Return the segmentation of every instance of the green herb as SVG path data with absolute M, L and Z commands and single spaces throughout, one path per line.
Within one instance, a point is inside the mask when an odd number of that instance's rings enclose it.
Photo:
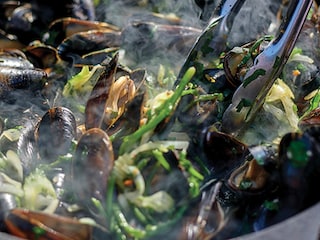
M 287 154 L 290 161 L 294 167 L 304 167 L 307 163 L 309 159 L 308 150 L 307 144 L 304 141 L 300 140 L 293 140 L 295 141 L 291 141 L 288 147 Z
M 113 226 L 112 230 L 115 233 L 119 236 L 121 236 L 121 239 L 126 239 L 125 235 L 122 234 L 122 232 L 134 239 L 140 239 L 151 238 L 151 237 L 164 232 L 168 230 L 170 226 L 174 225 L 176 223 L 181 219 L 187 208 L 186 206 L 182 207 L 181 206 L 173 216 L 167 221 L 162 222 L 158 222 L 156 225 L 152 224 L 148 224 L 143 228 L 137 228 L 131 225 L 130 224 L 121 210 L 120 207 L 115 204 L 113 207 L 113 212 L 116 221 L 112 224 Z
M 138 220 L 144 224 L 147 224 L 148 223 L 148 219 L 147 218 L 141 211 L 138 207 L 133 207 L 133 211 Z
M 223 93 L 215 93 L 211 94 L 205 94 L 198 96 L 195 100 L 196 102 L 207 101 L 216 101 L 214 100 L 222 101 L 224 100 L 224 96 Z
M 291 53 L 289 59 L 294 55 L 297 54 L 302 54 L 302 50 L 303 49 L 296 47 L 295 46 Z
M 157 149 L 156 149 L 152 151 L 153 153 L 153 154 L 159 163 L 168 171 L 170 171 L 170 166 L 169 164 L 163 155 L 163 152 L 162 152 Z
M 125 216 L 121 210 L 120 207 L 115 204 L 114 203 L 113 210 L 113 216 L 115 217 L 116 223 L 120 226 L 120 230 L 121 229 L 130 236 L 131 236 L 135 239 L 141 239 L 145 237 L 146 235 L 146 231 L 143 229 L 134 228 L 134 227 L 129 224 Z
M 239 112 L 243 109 L 241 108 L 247 107 L 251 107 L 252 105 L 252 101 L 248 99 L 242 98 L 237 106 L 236 105 L 237 112 Z
M 279 202 L 277 198 L 276 200 L 270 201 L 266 200 L 265 202 L 264 200 L 263 206 L 267 209 L 271 211 L 278 211 L 279 209 Z
M 250 47 L 248 53 L 244 56 L 238 67 L 240 67 L 246 64 L 252 56 L 260 46 L 263 41 L 270 41 L 274 38 L 273 37 L 272 35 L 267 35 L 259 39 L 253 44 L 251 48 Z
M 258 69 L 254 71 L 251 75 L 244 79 L 243 83 L 243 87 L 245 87 L 250 83 L 255 80 L 260 76 L 262 76 L 266 74 L 266 70 L 264 69 Z
M 37 226 L 36 226 L 32 228 L 32 232 L 33 231 L 35 235 L 35 239 L 40 239 L 46 232 L 47 231 L 42 228 Z
M 81 71 L 70 79 L 69 79 L 64 87 L 62 94 L 66 97 L 73 97 L 80 96 L 86 93 L 90 93 L 94 85 L 98 78 L 97 75 L 101 74 L 103 70 L 103 69 L 100 65 L 96 66 L 91 70 L 90 71 L 89 66 L 85 65 L 86 66 L 83 66 Z
M 198 171 L 194 168 L 192 164 L 186 157 L 186 152 L 184 151 L 183 150 L 180 154 L 179 159 L 179 163 L 189 175 L 187 177 L 189 184 L 189 194 L 191 197 L 192 198 L 197 197 L 200 193 L 200 185 L 203 180 L 204 180 L 204 176 Z
M 125 137 L 124 137 L 122 145 L 120 147 L 120 155 L 131 150 L 133 148 L 134 148 L 143 135 L 155 129 L 158 124 L 168 116 L 172 113 L 178 101 L 182 95 L 184 90 L 186 86 L 195 74 L 195 67 L 190 67 L 182 78 L 180 82 L 175 91 L 170 98 L 165 101 L 157 110 L 156 108 L 156 113 L 154 117 L 149 120 L 146 124 L 141 127 L 134 133 Z
M 308 114 L 314 110 L 319 107 L 320 101 L 320 89 L 318 89 L 315 94 L 312 98 L 309 103 L 310 104 L 308 108 L 301 118 L 302 118 L 308 115 Z
M 301 72 L 306 72 L 307 71 L 307 67 L 302 63 L 299 63 L 296 68 L 298 69 L 296 70 L 299 70 Z
M 251 180 L 247 179 L 243 179 L 240 183 L 239 188 L 242 190 L 247 190 L 251 188 L 253 184 Z

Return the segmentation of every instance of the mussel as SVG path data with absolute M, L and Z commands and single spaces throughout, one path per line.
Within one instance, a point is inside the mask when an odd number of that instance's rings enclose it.
M 50 46 L 37 41 L 34 41 L 25 48 L 24 52 L 29 60 L 31 62 L 38 68 L 45 69 L 49 68 L 53 68 L 60 60 L 56 49 Z
M 320 107 L 317 107 L 317 108 L 313 110 L 308 113 L 303 115 L 300 119 L 299 124 L 299 128 L 303 130 L 307 130 L 311 128 L 316 129 L 320 124 Z M 313 128 L 314 126 L 315 128 Z
M 0 29 L 0 42 L 1 46 L 5 49 L 22 49 L 26 46 L 23 44 L 18 40 L 16 36 L 9 34 L 4 31 Z
M 212 127 L 204 130 L 204 135 L 202 148 L 204 152 L 204 158 L 207 162 L 207 165 L 210 169 L 211 174 L 216 177 L 223 176 L 228 173 L 233 169 L 241 164 L 245 159 L 248 154 L 248 146 L 237 139 L 228 134 L 218 131 Z
M 31 172 L 39 163 L 45 164 L 49 164 L 57 160 L 59 156 L 67 154 L 71 150 L 72 141 L 76 139 L 77 131 L 76 121 L 72 111 L 64 107 L 54 107 L 46 111 L 41 118 L 36 121 L 27 124 L 21 134 L 18 143 L 18 152 L 21 159 L 24 170 L 27 173 Z
M 91 30 L 102 30 L 106 31 L 108 30 L 111 32 L 115 31 L 119 31 L 119 28 L 113 25 L 103 22 L 84 20 L 79 19 L 75 18 L 68 17 L 64 18 L 61 18 L 54 21 L 50 24 L 49 28 L 48 33 L 45 40 L 46 43 L 55 47 L 57 47 L 64 39 L 68 38 L 74 34 L 82 32 L 87 32 Z
M 41 69 L 35 68 L 31 62 L 27 59 L 24 53 L 18 50 L 2 50 L 0 56 L 1 60 L 0 69 L 0 98 L 1 98 L 8 102 L 12 101 L 15 97 L 11 99 L 8 95 L 11 94 L 16 89 L 30 89 L 34 90 L 40 89 L 44 85 L 47 78 L 47 73 Z
M 254 229 L 259 230 L 282 221 L 295 215 L 299 212 L 320 201 L 320 195 L 318 189 L 318 185 L 320 173 L 318 127 L 312 127 L 314 128 L 309 128 L 303 132 L 294 132 L 285 134 L 280 142 L 278 154 L 279 156 L 279 177 L 278 188 L 275 194 L 268 196 L 258 209 L 256 217 L 254 221 Z
M 84 20 L 92 20 L 95 16 L 95 11 L 91 1 L 85 0 L 71 0 L 63 3 L 47 2 L 35 0 L 36 1 L 5 1 L 0 6 L 0 10 L 4 12 L 2 21 L 0 23 L 0 28 L 4 29 L 7 32 L 16 35 L 20 41 L 27 45 L 32 41 L 41 39 L 44 32 L 48 31 L 48 25 L 54 20 L 66 17 L 72 17 Z
M 72 177 L 74 193 L 78 198 L 80 203 L 85 204 L 90 206 L 92 204 L 91 199 L 94 198 L 104 202 L 108 181 L 114 161 L 114 158 L 112 146 L 109 136 L 105 132 L 98 128 L 91 128 L 84 133 L 80 139 L 77 145 L 72 165 Z
M 0 60 L 1 58 L 0 65 L 1 67 L 18 68 L 26 69 L 30 69 L 34 68 L 33 64 L 28 60 L 25 54 L 20 50 L 16 49 L 12 49 L 8 50 L 5 49 L 1 50 L 1 55 Z
M 120 46 L 120 33 L 115 31 L 116 32 L 110 32 L 110 30 L 91 30 L 89 31 L 76 33 L 65 39 L 63 41 L 57 48 L 60 57 L 66 61 L 70 61 L 70 58 L 74 62 L 80 61 L 79 58 L 84 55 L 89 53 L 107 48 L 112 48 Z
M 92 226 L 85 224 L 81 223 L 75 219 L 64 217 L 52 214 L 47 214 L 42 212 L 32 211 L 25 209 L 16 208 L 11 210 L 5 220 L 5 223 L 8 231 L 15 236 L 27 239 L 58 240 L 86 240 L 91 239 L 92 233 Z
M 57 159 L 58 156 L 66 154 L 70 149 L 71 143 L 76 137 L 77 130 L 76 129 L 76 122 L 75 118 L 73 114 L 68 108 L 62 107 L 56 107 L 48 110 L 41 119 L 37 127 L 35 134 L 40 156 L 42 162 L 51 162 Z
M 180 239 L 215 239 L 215 237 L 219 235 L 229 220 L 227 214 L 224 210 L 219 203 L 216 198 L 219 193 L 221 186 L 222 182 L 216 182 L 209 189 L 202 192 L 201 199 L 198 203 L 197 207 L 191 213 L 184 221 L 179 238 Z
M 319 201 L 320 197 L 317 185 L 320 174 L 320 164 L 319 157 L 320 151 L 318 139 L 318 127 L 314 127 L 303 133 L 287 133 L 282 139 L 279 146 L 279 157 L 282 164 L 281 167 L 281 177 L 283 189 L 283 197 L 285 200 L 286 209 L 290 209 L 294 212 L 297 212 Z
M 95 128 L 101 128 L 104 117 L 106 107 L 106 103 L 109 96 L 111 87 L 115 79 L 115 75 L 118 63 L 118 54 L 116 54 L 110 62 L 105 64 L 103 73 L 100 76 L 92 90 L 92 91 L 86 104 L 85 113 L 85 125 L 86 129 Z

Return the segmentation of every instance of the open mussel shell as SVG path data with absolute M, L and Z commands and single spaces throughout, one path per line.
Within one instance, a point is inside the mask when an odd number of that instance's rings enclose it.
M 247 43 L 240 47 L 235 47 L 226 53 L 223 59 L 223 68 L 225 72 L 228 81 L 230 85 L 237 88 L 242 83 L 247 72 L 249 68 L 253 66 L 256 56 L 263 51 L 263 49 L 269 42 L 269 38 L 264 38 L 266 39 L 261 39 L 257 41 L 252 41 Z
M 108 48 L 120 47 L 120 32 L 111 32 L 108 30 L 91 30 L 89 31 L 76 33 L 65 39 L 63 41 L 57 48 L 59 56 L 64 60 L 68 61 L 72 60 L 75 64 L 78 60 L 79 62 L 78 58 L 91 52 L 92 52 Z
M 119 55 L 117 54 L 107 63 L 103 63 L 104 71 L 100 76 L 92 90 L 88 100 L 86 104 L 85 111 L 85 125 L 86 129 L 95 128 L 99 128 L 101 127 L 104 116 L 107 100 L 109 96 L 111 87 L 115 79 L 115 75 L 117 68 Z
M 91 205 L 91 198 L 95 198 L 104 202 L 108 181 L 114 162 L 114 157 L 112 145 L 108 135 L 105 132 L 98 128 L 93 128 L 86 131 L 81 137 L 78 143 L 75 153 L 72 165 L 72 177 L 74 192 L 82 203 Z
M 59 61 L 59 57 L 56 49 L 51 46 L 42 44 L 43 43 L 37 42 L 33 42 L 33 43 L 27 46 L 24 51 L 29 60 L 37 67 L 43 69 L 48 68 L 53 66 Z
M 251 192 L 255 192 L 264 191 L 266 187 L 269 183 L 271 175 L 277 172 L 279 166 L 279 162 L 277 159 L 276 149 L 272 146 L 265 145 L 249 146 L 249 153 L 246 157 L 246 159 L 239 167 L 232 171 L 228 180 L 228 184 L 233 188 L 237 190 L 247 191 Z
M 268 177 L 268 173 L 260 166 L 259 165 L 256 160 L 252 160 L 250 161 L 246 161 L 243 165 L 233 172 L 232 173 L 229 179 L 229 185 L 233 188 L 239 190 L 246 190 L 257 191 L 265 186 Z
M 275 190 L 276 182 L 276 177 L 274 180 L 271 175 L 263 166 L 258 163 L 256 159 L 249 160 L 251 161 L 246 161 L 238 168 L 232 172 L 228 180 L 228 185 L 234 190 L 240 192 L 244 195 L 248 194 L 249 195 L 257 195 L 265 193 L 272 185 Z
M 133 133 L 134 132 L 138 129 L 140 125 L 140 121 L 137 121 L 137 119 L 141 119 L 143 103 L 144 103 L 144 94 L 137 94 L 131 101 L 126 104 L 125 111 L 120 117 L 113 125 L 106 129 L 106 131 L 111 137 L 114 133 L 116 137 L 113 141 L 114 151 L 116 157 L 118 155 L 118 151 L 123 141 L 123 137 Z
M 229 220 L 229 214 L 221 205 L 217 198 L 223 182 L 214 182 L 207 187 L 202 192 L 200 201 L 197 201 L 196 205 L 188 215 L 183 221 L 180 233 L 179 234 L 178 239 L 207 239 L 205 240 L 214 239 L 224 239 L 221 234 L 224 228 L 227 224 Z
M 278 189 L 280 179 L 279 172 L 279 162 L 277 158 L 277 153 L 273 146 L 253 146 L 248 148 L 248 152 L 247 154 L 240 164 L 230 171 L 225 177 L 225 181 L 219 195 L 219 200 L 223 206 L 234 206 L 238 207 L 242 205 L 250 203 L 251 207 L 258 205 L 268 196 L 274 196 Z
M 320 107 L 318 107 L 302 117 L 299 122 L 299 128 L 303 130 L 307 130 L 308 132 L 308 129 L 313 128 L 313 132 L 315 130 L 315 126 L 319 127 L 320 125 Z
M 50 240 L 84 240 L 91 239 L 92 233 L 92 226 L 85 224 L 81 223 L 76 219 L 64 217 L 53 214 L 49 214 L 42 212 L 31 211 L 31 210 L 15 208 L 11 210 L 5 220 L 6 225 L 7 229 L 12 235 L 27 239 Z
M 127 121 L 124 119 L 120 120 L 123 115 L 127 115 L 123 118 L 135 118 L 136 124 L 131 125 L 133 126 L 128 125 L 129 130 L 133 128 L 135 129 L 139 128 L 141 116 L 143 109 L 144 98 L 145 88 L 143 84 L 146 76 L 146 71 L 142 69 L 137 69 L 133 71 L 128 71 L 117 69 L 116 79 L 111 87 L 107 101 L 106 109 L 106 113 L 104 117 L 104 125 L 107 130 L 113 127 L 113 132 L 121 129 L 116 125 L 123 125 L 123 121 Z M 117 107 L 116 112 L 111 113 L 109 109 L 113 109 L 115 103 Z M 136 107 L 134 110 L 132 107 L 134 104 Z M 132 110 L 131 112 L 127 112 L 128 109 Z
M 214 176 L 219 176 L 219 175 L 223 176 L 228 173 L 237 166 L 239 166 L 243 161 L 248 153 L 248 146 L 241 142 L 237 139 L 230 135 L 219 131 L 213 128 L 209 128 L 204 131 L 203 148 L 208 167 Z
M 57 159 L 58 156 L 66 154 L 69 150 L 72 142 L 76 137 L 76 121 L 72 111 L 67 108 L 63 107 L 56 107 L 48 110 L 44 115 L 38 125 L 35 133 L 36 135 L 36 140 L 38 147 L 41 161 L 49 163 Z
M 76 33 L 89 31 L 92 30 L 108 30 L 111 32 L 115 31 L 119 31 L 119 28 L 115 26 L 108 23 L 103 22 L 83 20 L 75 18 L 67 17 L 65 18 L 61 18 L 56 20 L 51 23 L 49 27 L 47 39 L 45 40 L 47 43 L 56 47 L 57 46 L 65 39 Z
M 241 83 L 246 71 L 253 63 L 252 58 L 250 62 L 245 64 L 247 65 L 241 65 L 242 62 L 249 52 L 248 45 L 250 44 L 247 44 L 247 45 L 240 48 L 229 50 L 231 51 L 227 52 L 224 58 L 224 64 L 223 64 L 227 79 L 230 84 L 234 87 L 238 87 Z

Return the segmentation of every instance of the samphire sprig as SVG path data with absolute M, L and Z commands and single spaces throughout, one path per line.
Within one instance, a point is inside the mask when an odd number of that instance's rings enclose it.
M 195 73 L 195 67 L 190 67 L 186 72 L 182 78 L 176 89 L 170 98 L 168 98 L 157 110 L 156 108 L 156 113 L 146 124 L 142 126 L 136 131 L 128 136 L 124 137 L 122 145 L 120 147 L 120 152 L 119 150 L 120 155 L 130 151 L 137 145 L 142 136 L 151 131 L 155 129 L 158 124 L 171 114 L 174 110 L 176 105 L 180 99 L 187 85 L 194 75 Z

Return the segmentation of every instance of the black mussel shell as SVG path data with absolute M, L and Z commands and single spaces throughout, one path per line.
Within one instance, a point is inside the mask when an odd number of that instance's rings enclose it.
M 109 63 L 103 66 L 104 70 L 100 76 L 92 90 L 88 100 L 86 104 L 85 111 L 85 125 L 86 129 L 95 128 L 101 128 L 102 124 L 104 118 L 106 105 L 108 97 L 109 97 L 110 91 L 112 85 L 115 80 L 115 76 L 118 64 L 118 54 L 116 54 L 110 61 Z
M 76 138 L 76 121 L 72 111 L 64 107 L 56 107 L 52 108 L 45 113 L 38 125 L 36 132 L 36 141 L 38 145 L 41 161 L 49 163 L 57 159 L 58 156 L 66 154 L 70 149 L 72 141 Z
M 320 107 L 318 107 L 302 117 L 299 122 L 299 127 L 300 129 L 315 133 L 319 133 L 320 132 L 319 128 L 320 124 Z M 312 131 L 310 131 L 310 128 L 312 128 Z M 311 134 L 315 136 L 316 138 L 315 134 Z M 317 128 L 319 129 L 316 129 Z
M 65 39 L 76 33 L 89 31 L 92 30 L 103 30 L 116 31 L 120 30 L 117 27 L 107 23 L 103 22 L 91 21 L 78 19 L 76 18 L 67 17 L 65 18 L 61 18 L 54 21 L 50 24 L 47 38 L 45 39 L 46 43 L 52 45 L 56 47 L 57 46 Z
M 254 230 L 257 231 L 278 223 L 293 216 L 303 210 L 320 201 L 319 187 L 318 186 L 320 173 L 319 148 L 319 142 L 312 136 L 318 136 L 317 127 L 309 128 L 304 132 L 285 134 L 280 142 L 278 151 L 280 163 L 279 175 L 280 176 L 277 193 L 273 196 L 269 195 L 256 211 L 255 218 L 253 225 Z
M 112 145 L 108 135 L 105 132 L 98 128 L 92 128 L 85 132 L 81 137 L 78 143 L 75 153 L 72 166 L 72 177 L 74 193 L 75 193 L 81 203 L 90 205 L 91 201 L 91 198 L 96 198 L 104 203 L 108 179 L 114 163 L 114 157 Z
M 56 49 L 50 46 L 35 42 L 35 43 L 26 47 L 24 52 L 30 61 L 38 68 L 42 68 L 42 69 L 51 67 L 55 65 L 59 60 L 58 54 Z
M 219 90 L 224 88 L 228 82 L 225 71 L 221 69 L 205 69 L 203 72 L 203 76 L 208 82 L 212 83 L 212 88 L 213 86 L 215 90 Z
M 226 54 L 224 58 L 224 68 L 228 82 L 234 87 L 239 87 L 242 82 L 242 78 L 246 72 L 246 69 L 250 67 L 247 66 L 239 67 L 241 63 L 244 58 L 248 53 L 248 49 L 247 52 L 243 47 L 241 52 L 236 52 L 232 51 L 232 50 L 227 53 Z M 251 63 L 252 65 L 252 60 Z
M 20 208 L 13 208 L 9 213 L 5 220 L 5 222 L 8 232 L 15 236 L 20 237 L 24 239 L 44 239 L 48 240 L 63 239 L 74 239 L 83 240 L 92 238 L 92 226 L 80 222 L 79 220 L 54 214 L 52 214 Z M 41 237 L 39 237 L 39 233 L 34 229 L 41 229 Z
M 123 139 L 123 137 L 128 135 L 134 132 L 139 128 L 140 124 L 139 118 L 140 120 L 141 118 L 141 110 L 143 105 L 144 99 L 144 94 L 137 94 L 131 101 L 126 104 L 126 109 L 124 113 L 113 125 L 109 127 L 106 131 L 109 135 L 111 135 L 115 134 L 116 138 L 113 141 L 114 151 L 116 156 L 118 155 L 118 151 L 122 143 Z
M 21 51 L 17 49 L 13 49 L 5 50 L 7 49 L 2 49 L 0 52 L 0 66 L 3 67 L 17 68 L 26 69 L 33 69 L 34 67 L 32 63 L 28 60 L 26 55 Z
M 73 63 L 77 63 L 82 56 L 92 52 L 102 50 L 102 49 L 118 47 L 120 46 L 120 32 L 111 32 L 108 30 L 92 30 L 90 31 L 77 33 L 64 40 L 57 48 L 59 56 L 64 60 L 68 60 L 72 59 Z
M 27 123 L 26 127 L 25 128 L 21 133 L 20 137 L 17 144 L 19 157 L 20 157 L 23 168 L 24 174 L 28 174 L 36 167 L 37 163 L 38 162 L 34 160 L 38 158 L 38 150 L 35 137 L 35 128 L 36 128 L 35 124 L 31 123 Z
M 214 130 L 209 128 L 205 132 L 203 142 L 203 149 L 207 163 L 208 167 L 210 168 L 211 172 L 214 176 L 223 176 L 228 173 L 233 169 L 241 164 L 245 159 L 248 154 L 248 147 L 243 143 L 238 140 L 232 136 L 228 134 Z
M 282 139 L 279 146 L 279 156 L 281 163 L 281 181 L 283 190 L 282 194 L 285 200 L 291 200 L 285 206 L 290 207 L 296 211 L 301 210 L 315 203 L 320 200 L 320 194 L 318 190 L 318 185 L 320 178 L 320 146 L 317 140 L 318 136 L 318 129 L 316 127 L 302 133 L 287 133 Z M 313 132 L 316 137 L 313 137 Z

